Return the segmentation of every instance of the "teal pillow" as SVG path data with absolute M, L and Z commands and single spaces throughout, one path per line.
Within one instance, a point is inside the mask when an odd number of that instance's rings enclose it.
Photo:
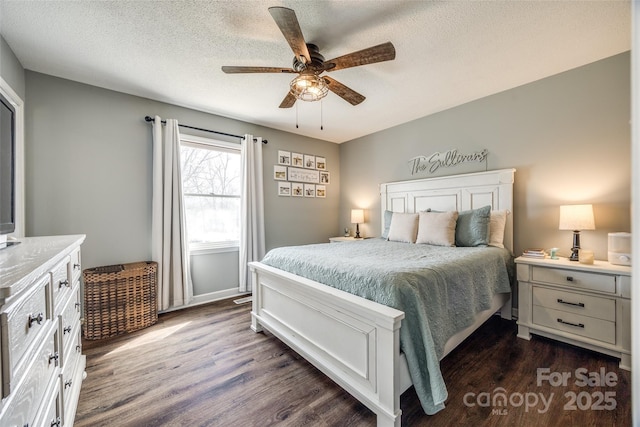
M 385 210 L 384 215 L 384 229 L 382 233 L 382 238 L 387 239 L 392 218 L 393 214 L 393 212 L 388 210 Z
M 460 212 L 457 220 L 455 236 L 455 245 L 461 247 L 487 246 L 489 242 L 489 230 L 491 206 L 484 207 Z

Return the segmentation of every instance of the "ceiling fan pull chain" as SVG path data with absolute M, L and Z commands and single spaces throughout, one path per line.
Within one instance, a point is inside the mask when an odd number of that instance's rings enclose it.
M 298 129 L 299 128 L 298 123 L 298 104 L 296 103 L 296 129 Z
M 321 115 L 321 124 L 320 129 L 323 130 L 323 102 L 321 99 L 320 103 Z

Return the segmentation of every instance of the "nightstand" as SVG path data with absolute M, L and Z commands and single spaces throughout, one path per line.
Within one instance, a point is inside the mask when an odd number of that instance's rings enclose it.
M 630 370 L 631 362 L 631 294 L 631 267 L 614 265 L 604 261 L 596 261 L 591 265 L 583 264 L 563 258 L 557 260 L 520 257 L 515 260 L 517 266 L 518 294 L 518 337 L 529 340 L 532 333 L 610 355 L 620 359 L 620 368 Z
M 361 241 L 365 239 L 365 238 L 346 237 L 342 236 L 337 236 L 339 237 L 333 237 L 329 238 L 329 241 L 332 243 L 342 242 L 357 241 Z

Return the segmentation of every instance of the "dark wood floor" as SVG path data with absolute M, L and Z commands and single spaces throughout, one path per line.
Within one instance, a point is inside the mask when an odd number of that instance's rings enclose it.
M 87 377 L 82 386 L 75 426 L 284 426 L 375 426 L 375 415 L 269 333 L 254 334 L 249 328 L 251 304 L 236 305 L 230 299 L 202 306 L 161 315 L 157 324 L 143 330 L 108 340 L 83 342 L 87 357 Z M 615 359 L 542 338 L 527 341 L 516 338 L 516 324 L 494 317 L 442 361 L 441 366 L 449 394 L 445 409 L 431 417 L 424 414 L 413 388 L 404 393 L 401 400 L 403 426 L 627 426 L 631 424 L 630 373 L 619 369 Z M 616 373 L 616 386 L 578 386 L 574 371 L 579 368 Z M 551 373 L 571 373 L 566 385 L 551 386 L 547 381 L 538 386 L 536 373 L 538 368 L 549 368 Z M 502 386 L 509 401 L 502 407 L 483 404 L 488 396 L 492 399 Z M 570 401 L 572 391 L 578 397 L 574 410 L 565 407 Z M 598 406 L 609 407 L 615 405 L 613 410 L 597 410 Z M 545 411 L 541 398 L 551 402 Z M 528 409 L 519 398 L 532 403 Z M 607 399 L 597 404 L 607 391 Z M 539 402 L 534 407 L 534 393 Z

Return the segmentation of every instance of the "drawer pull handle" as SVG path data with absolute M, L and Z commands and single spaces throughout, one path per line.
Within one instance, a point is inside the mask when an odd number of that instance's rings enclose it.
M 49 355 L 49 364 L 51 364 L 53 360 L 54 361 L 56 366 L 58 365 L 59 356 L 58 352 L 56 352 L 54 353 Z
M 64 389 L 66 389 L 72 385 L 72 380 L 69 380 L 64 383 Z
M 69 285 L 69 281 L 66 279 L 64 280 L 60 280 L 59 283 L 59 289 L 63 287 L 63 286 L 67 286 Z
M 71 331 L 71 326 L 66 326 L 68 327 L 63 328 L 63 335 L 67 333 L 70 333 Z
M 557 299 L 557 302 L 563 304 L 568 305 L 575 306 L 583 308 L 585 307 L 584 303 L 578 303 L 568 302 L 561 299 Z
M 36 316 L 29 314 L 29 328 L 31 327 L 34 322 L 35 322 L 39 325 L 41 324 L 44 318 L 43 313 L 38 313 Z
M 81 347 L 80 345 L 76 345 L 76 346 L 75 348 L 78 353 L 82 352 L 81 351 Z
M 60 417 L 59 417 L 54 420 L 52 420 L 50 426 L 53 427 L 60 427 L 61 425 L 61 421 Z
M 80 264 L 76 263 L 73 264 L 73 268 L 74 270 L 76 269 L 80 269 L 81 265 L 80 267 Z
M 574 281 L 574 278 L 571 276 L 567 276 L 566 279 L 567 281 L 572 282 Z
M 76 302 L 74 305 L 76 309 L 80 307 L 81 303 L 80 305 L 80 302 Z
M 577 324 L 569 322 L 563 321 L 563 320 L 558 318 L 557 321 L 559 323 L 561 323 L 566 325 L 582 328 L 586 327 L 585 326 L 583 323 Z

